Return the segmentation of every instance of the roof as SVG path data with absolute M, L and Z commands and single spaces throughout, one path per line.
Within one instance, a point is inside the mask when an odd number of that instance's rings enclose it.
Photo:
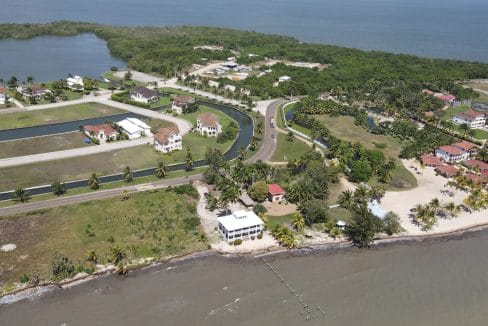
M 131 94 L 135 94 L 133 93 L 139 94 L 146 98 L 150 98 L 155 97 L 158 95 L 155 91 L 143 86 L 138 86 L 140 87 L 136 87 L 131 90 Z
M 466 152 L 463 150 L 457 147 L 455 147 L 451 145 L 444 145 L 446 146 L 442 146 L 437 149 L 448 153 L 452 155 L 460 155 Z
M 268 193 L 272 194 L 270 195 L 276 195 L 283 194 L 286 192 L 277 184 L 269 184 L 268 187 Z
M 181 106 L 186 105 L 195 101 L 193 97 L 186 95 L 178 95 L 180 96 L 176 96 L 173 101 L 177 106 Z
M 368 208 L 371 213 L 377 217 L 381 218 L 381 219 L 385 217 L 386 216 L 386 212 L 381 208 L 379 206 L 378 202 L 375 200 L 368 202 Z
M 3 94 L 4 92 L 4 87 L 1 87 L 0 85 L 0 94 Z
M 154 140 L 160 143 L 161 144 L 166 145 L 169 143 L 169 139 L 171 135 L 179 135 L 179 130 L 177 126 L 172 126 L 174 127 L 167 127 L 159 129 L 157 133 L 154 136 Z
M 347 224 L 346 222 L 342 220 L 338 220 L 336 224 L 336 225 L 340 227 L 344 227 L 348 225 Z
M 217 219 L 220 224 L 222 224 L 227 231 L 235 231 L 244 228 L 259 225 L 264 225 L 263 221 L 252 211 L 247 211 L 242 210 L 234 212 L 230 215 L 219 217 Z
M 243 192 L 239 199 L 245 206 L 251 206 L 255 204 L 254 200 L 251 199 L 247 192 Z
M 451 165 L 443 165 L 436 168 L 436 170 L 441 174 L 448 176 L 446 177 L 451 177 L 456 175 L 458 173 L 458 169 L 455 167 Z
M 135 118 L 126 118 L 126 120 L 127 120 L 133 124 L 143 129 L 150 129 L 150 126 L 145 123 L 139 119 Z
M 466 141 L 462 141 L 451 145 L 453 146 L 461 149 L 465 151 L 468 151 L 472 149 L 478 147 L 474 144 Z
M 424 89 L 423 88 L 422 93 L 430 95 L 433 95 L 434 93 L 434 92 L 428 89 Z
M 488 163 L 486 163 L 482 161 L 473 159 L 474 160 L 467 160 L 462 162 L 463 165 L 469 168 L 479 168 L 480 171 L 488 171 Z
M 151 128 L 149 126 L 138 119 L 132 118 L 127 118 L 123 120 L 116 123 L 127 133 L 130 134 L 134 134 L 142 132 L 146 132 L 146 131 Z
M 291 77 L 285 75 L 285 76 L 278 77 L 280 78 L 278 79 L 284 81 L 291 80 Z
M 107 124 L 102 124 L 98 125 L 87 125 L 83 126 L 83 129 L 89 132 L 98 133 L 102 131 L 107 135 L 109 135 L 113 133 L 117 133 L 117 131 L 109 125 Z
M 488 179 L 487 181 L 486 177 L 480 176 L 470 173 L 466 173 L 465 177 L 469 179 L 474 183 L 483 184 L 488 182 Z
M 201 126 L 204 127 L 213 127 L 217 128 L 217 123 L 218 125 L 219 120 L 218 116 L 210 112 L 205 112 L 199 115 L 198 114 L 197 120 L 201 121 Z
M 433 95 L 437 98 L 441 100 L 451 102 L 449 101 L 453 101 L 457 98 L 453 95 L 449 94 L 435 94 L 437 95 Z
M 420 159 L 421 159 L 422 164 L 430 166 L 439 166 L 443 164 L 439 158 L 430 154 L 423 154 Z
M 456 114 L 456 117 L 460 118 L 464 120 L 471 121 L 475 120 L 476 118 L 481 116 L 483 117 L 486 115 L 483 113 L 470 109 L 467 111 Z

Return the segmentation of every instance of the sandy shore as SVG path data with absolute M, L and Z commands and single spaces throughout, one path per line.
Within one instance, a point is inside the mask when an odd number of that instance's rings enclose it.
M 416 177 L 419 186 L 411 190 L 398 192 L 387 192 L 379 207 L 387 211 L 392 211 L 400 215 L 402 227 L 406 230 L 405 235 L 428 235 L 446 233 L 470 228 L 476 226 L 488 224 L 488 210 L 474 211 L 470 213 L 462 211 L 456 218 L 444 219 L 438 219 L 438 224 L 429 231 L 421 231 L 419 227 L 415 225 L 409 217 L 410 211 L 416 204 L 425 204 L 434 198 L 438 198 L 442 204 L 453 201 L 456 204 L 461 204 L 468 193 L 445 186 L 448 180 L 441 176 L 437 176 L 433 168 L 427 167 L 421 167 L 419 163 L 414 160 L 404 160 L 403 163 L 408 170 Z M 441 193 L 440 191 L 447 189 L 453 192 L 453 197 Z M 416 167 L 420 173 L 419 175 L 411 166 Z

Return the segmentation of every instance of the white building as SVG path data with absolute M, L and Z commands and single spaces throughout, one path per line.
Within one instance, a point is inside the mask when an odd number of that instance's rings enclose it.
M 447 146 L 442 146 L 437 149 L 435 153 L 437 158 L 441 158 L 444 162 L 449 163 L 456 163 L 469 159 L 470 155 L 468 152 L 460 148 L 450 145 L 445 145 Z
M 218 228 L 220 233 L 225 239 L 225 240 L 230 242 L 237 239 L 241 239 L 248 238 L 254 235 L 256 235 L 263 231 L 264 227 L 264 223 L 254 212 L 241 210 L 235 212 L 230 215 L 218 217 Z
M 281 82 L 291 81 L 292 79 L 291 77 L 287 76 L 283 76 L 279 77 L 278 81 Z
M 150 131 L 150 126 L 149 126 L 140 120 L 135 118 L 127 118 L 119 122 L 117 122 L 117 125 L 121 127 L 123 131 L 127 135 L 129 139 L 133 139 L 152 135 Z
M 83 77 L 77 75 L 73 77 L 68 77 L 66 81 L 67 81 L 67 87 L 73 90 L 76 90 L 83 91 L 84 89 Z
M 149 89 L 145 87 L 141 86 L 142 87 L 137 87 L 131 90 L 130 95 L 131 100 L 138 102 L 147 104 L 150 103 L 158 101 L 158 95 L 156 91 Z
M 158 130 L 158 131 L 154 136 L 154 145 L 157 150 L 166 153 L 182 149 L 182 138 L 180 134 L 179 130 L 177 126 L 174 127 L 162 128 Z
M 27 86 L 25 85 L 21 85 L 16 88 L 17 92 L 21 94 L 24 98 L 28 99 L 33 98 L 39 100 L 51 92 L 49 89 L 46 89 L 38 85 L 31 85 Z
M 483 128 L 486 124 L 486 117 L 484 113 L 478 112 L 471 109 L 470 110 L 456 114 L 453 118 L 453 122 L 460 125 L 462 124 L 466 124 L 472 129 L 478 129 Z
M 103 124 L 99 125 L 86 125 L 82 127 L 84 132 L 88 137 L 93 138 L 97 140 L 101 143 L 103 143 L 107 141 L 112 141 L 117 139 L 118 133 L 118 132 L 109 125 L 107 124 Z
M 197 116 L 196 123 L 196 130 L 203 136 L 216 136 L 222 131 L 222 127 L 219 122 L 219 118 L 214 114 L 210 112 L 205 112 Z
M 0 87 L 0 104 L 5 104 L 6 102 L 6 95 L 4 93 L 4 88 L 2 87 Z

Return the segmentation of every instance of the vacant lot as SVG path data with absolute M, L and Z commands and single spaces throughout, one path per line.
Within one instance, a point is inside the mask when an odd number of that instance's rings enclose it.
M 197 116 L 205 112 L 211 112 L 218 116 L 220 121 L 221 126 L 224 127 L 230 122 L 234 120 L 225 114 L 220 111 L 219 110 L 204 106 L 200 105 L 198 111 L 193 113 L 180 115 L 180 117 L 189 121 L 194 125 L 195 127 L 196 123 Z
M 387 190 L 406 190 L 418 186 L 415 178 L 403 165 L 398 159 L 398 156 L 402 147 L 402 143 L 394 137 L 387 135 L 377 135 L 370 133 L 365 129 L 355 125 L 353 117 L 347 116 L 331 117 L 327 115 L 314 116 L 327 127 L 333 135 L 343 140 L 351 142 L 359 142 L 369 149 L 379 149 L 377 146 L 385 147 L 381 149 L 384 153 L 387 157 L 391 157 L 397 159 L 397 168 L 393 172 L 392 180 L 388 183 Z
M 81 132 L 72 132 L 49 136 L 37 137 L 11 141 L 0 142 L 0 158 L 6 158 L 27 155 L 64 150 L 81 147 L 90 146 L 94 144 L 87 144 L 83 141 L 85 137 Z
M 305 153 L 310 151 L 311 147 L 295 137 L 293 142 L 287 141 L 287 135 L 282 133 L 277 133 L 277 141 L 278 141 L 276 149 L 270 161 L 277 162 L 286 162 L 291 160 L 298 159 Z
M 84 265 L 88 250 L 94 250 L 99 259 L 99 263 L 109 263 L 109 248 L 114 244 L 120 245 L 129 260 L 145 257 L 163 257 L 188 253 L 206 248 L 206 241 L 200 230 L 198 218 L 196 214 L 195 199 L 186 195 L 180 195 L 162 190 L 129 195 L 128 199 L 117 198 L 84 203 L 2 218 L 0 218 L 0 236 L 2 244 L 12 243 L 17 245 L 17 249 L 11 252 L 0 252 L 0 286 L 13 282 L 18 282 L 21 275 L 39 273 L 42 279 L 49 279 L 52 256 L 57 252 L 65 255 L 76 265 Z
M 125 111 L 112 107 L 96 103 L 87 103 L 83 104 L 79 104 L 49 109 L 35 110 L 31 111 L 3 114 L 0 120 L 0 130 L 42 125 L 68 121 L 85 119 L 124 113 Z

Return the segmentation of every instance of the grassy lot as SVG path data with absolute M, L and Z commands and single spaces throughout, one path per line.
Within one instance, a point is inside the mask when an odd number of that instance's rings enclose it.
M 49 152 L 65 150 L 94 145 L 92 144 L 87 144 L 83 141 L 86 136 L 80 132 L 71 132 L 62 134 L 47 136 L 23 139 L 12 141 L 8 141 L 0 142 L 0 158 L 5 158 Z
M 393 178 L 386 187 L 389 190 L 406 190 L 411 189 L 417 186 L 417 182 L 415 178 L 403 165 L 398 159 L 398 156 L 402 147 L 402 143 L 394 137 L 387 135 L 377 135 L 370 133 L 366 130 L 354 124 L 354 118 L 349 116 L 331 117 L 327 115 L 314 116 L 327 127 L 333 135 L 343 140 L 351 142 L 359 142 L 369 149 L 378 149 L 375 144 L 383 144 L 387 146 L 381 149 L 387 157 L 397 158 L 397 167 L 393 172 Z
M 481 90 L 486 91 L 488 91 L 488 83 L 470 81 L 467 85 L 472 88 Z
M 452 120 L 453 116 L 459 113 L 467 111 L 469 108 L 469 106 L 467 105 L 459 105 L 461 106 L 449 108 L 445 110 L 442 111 L 441 120 L 445 121 L 450 120 Z
M 205 112 L 211 112 L 218 116 L 220 121 L 221 126 L 224 127 L 229 123 L 234 120 L 225 114 L 218 110 L 206 106 L 200 105 L 198 111 L 193 113 L 185 114 L 180 115 L 179 117 L 189 121 L 194 125 L 195 127 L 196 123 L 197 116 Z
M 278 141 L 276 149 L 270 161 L 279 162 L 286 162 L 294 159 L 298 159 L 305 153 L 310 151 L 311 147 L 299 139 L 295 137 L 293 142 L 290 142 L 286 139 L 288 135 L 281 133 L 277 133 L 277 139 Z
M 94 250 L 99 258 L 99 263 L 109 263 L 109 252 L 112 242 L 120 246 L 126 254 L 125 262 L 147 257 L 160 258 L 188 253 L 207 248 L 205 237 L 201 231 L 196 213 L 196 199 L 187 196 L 161 190 L 129 195 L 128 199 L 117 198 L 83 203 L 0 218 L 0 237 L 3 243 L 15 243 L 18 249 L 8 253 L 0 252 L 0 285 L 4 286 L 12 282 L 18 282 L 21 275 L 37 273 L 45 280 L 51 278 L 51 263 L 53 255 L 58 252 L 64 254 L 76 265 L 86 264 L 87 250 Z
M 480 93 L 480 97 L 475 100 L 476 102 L 488 104 L 488 95 Z
M 91 118 L 122 113 L 126 112 L 125 111 L 112 107 L 96 103 L 86 103 L 84 104 L 79 104 L 54 108 L 24 112 L 20 112 L 4 114 L 0 120 L 0 130 L 17 128 L 49 124 L 61 122 Z
M 337 207 L 329 210 L 329 214 L 331 218 L 331 219 L 338 220 L 342 220 L 349 224 L 351 221 L 351 214 L 348 210 L 341 207 Z
M 293 214 L 286 214 L 288 215 L 278 216 L 268 216 L 268 228 L 271 229 L 277 225 L 290 224 L 293 218 Z
M 146 123 L 151 127 L 151 132 L 155 133 L 161 128 L 174 126 L 175 125 L 171 122 L 164 120 L 147 118 L 143 120 Z

